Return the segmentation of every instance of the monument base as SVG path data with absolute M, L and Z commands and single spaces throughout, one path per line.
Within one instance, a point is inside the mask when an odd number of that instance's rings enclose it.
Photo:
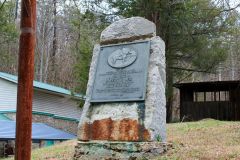
M 76 147 L 75 148 L 75 152 L 74 159 L 77 160 L 79 159 L 84 160 L 94 159 L 95 160 L 102 160 L 106 159 L 117 160 L 140 159 L 146 158 L 148 159 L 153 158 L 159 156 L 167 151 L 168 145 L 168 144 L 160 142 L 125 142 L 103 141 L 87 141 L 89 142 L 78 141 L 78 143 Z

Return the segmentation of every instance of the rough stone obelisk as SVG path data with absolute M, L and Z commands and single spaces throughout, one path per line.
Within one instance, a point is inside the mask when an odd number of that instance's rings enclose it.
M 159 153 L 163 152 L 163 142 L 166 142 L 166 114 L 165 83 L 166 79 L 165 70 L 165 45 L 162 39 L 156 36 L 156 27 L 152 22 L 140 17 L 132 17 L 115 22 L 109 26 L 101 33 L 100 44 L 95 45 L 90 70 L 85 103 L 80 120 L 78 132 L 78 145 L 76 146 L 75 159 L 90 159 L 88 158 L 102 159 L 106 158 L 127 159 L 131 157 L 141 157 L 144 152 L 153 151 Z

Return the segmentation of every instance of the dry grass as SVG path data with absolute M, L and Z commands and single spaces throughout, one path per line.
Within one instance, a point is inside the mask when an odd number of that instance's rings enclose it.
M 154 159 L 161 160 L 193 160 L 197 159 L 202 160 L 226 160 L 231 159 L 240 160 L 240 122 L 223 122 L 209 119 L 196 122 L 182 123 L 168 124 L 168 141 L 173 143 L 173 148 L 168 151 L 167 153 L 162 156 L 157 157 Z M 76 144 L 76 140 L 71 141 L 65 142 L 54 146 L 41 149 L 34 150 L 32 154 L 32 160 L 71 160 L 74 153 L 74 147 Z
M 168 141 L 173 143 L 173 149 L 169 150 L 163 157 L 156 158 L 162 160 L 169 159 L 184 160 L 188 159 L 212 160 L 216 159 L 217 160 L 224 160 L 233 159 L 240 160 L 240 122 L 224 122 L 208 119 L 209 120 L 204 120 L 197 122 L 184 123 L 168 124 Z

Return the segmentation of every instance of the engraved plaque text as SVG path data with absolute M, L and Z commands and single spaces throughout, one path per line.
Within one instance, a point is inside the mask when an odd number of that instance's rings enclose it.
M 120 45 L 102 46 L 99 55 L 96 73 L 94 82 L 92 92 L 91 102 L 104 102 L 127 101 L 140 101 L 145 99 L 146 85 L 148 65 L 150 49 L 150 41 L 143 41 L 143 42 L 123 44 Z

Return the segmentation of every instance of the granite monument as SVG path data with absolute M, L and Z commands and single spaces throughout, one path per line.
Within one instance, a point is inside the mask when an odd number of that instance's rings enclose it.
M 139 158 L 149 150 L 161 154 L 164 150 L 164 142 L 166 142 L 166 109 L 165 86 L 166 82 L 165 67 L 165 45 L 162 39 L 156 35 L 156 27 L 153 23 L 141 17 L 132 17 L 115 22 L 106 28 L 102 33 L 100 39 L 100 44 L 95 45 L 93 52 L 92 62 L 90 67 L 89 78 L 87 89 L 86 98 L 78 129 L 78 143 L 76 147 L 75 159 L 87 159 L 91 158 L 102 159 L 112 158 L 121 159 L 128 159 L 131 157 Z

